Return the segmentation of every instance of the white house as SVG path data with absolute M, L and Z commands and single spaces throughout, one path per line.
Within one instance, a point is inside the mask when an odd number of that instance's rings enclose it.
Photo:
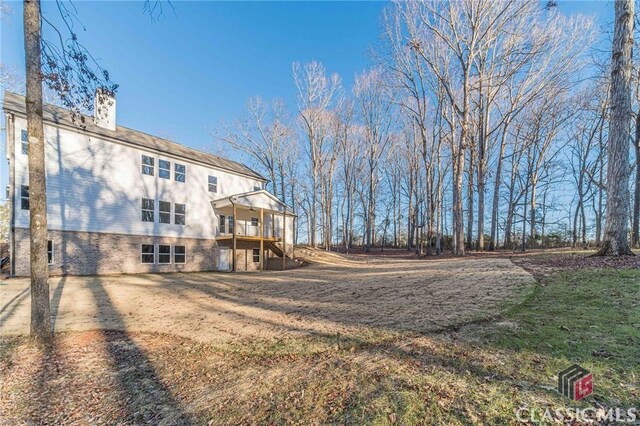
M 259 174 L 242 164 L 188 148 L 170 141 L 116 125 L 114 99 L 99 108 L 99 116 L 74 121 L 69 111 L 53 105 L 44 105 L 50 273 L 54 275 L 226 270 L 245 270 L 283 268 L 287 261 L 283 253 L 291 254 L 296 215 L 284 204 L 264 189 L 267 181 Z M 11 273 L 17 275 L 29 275 L 29 221 L 28 144 L 25 100 L 23 96 L 6 92 L 3 105 L 6 116 L 6 148 L 9 165 L 10 239 Z

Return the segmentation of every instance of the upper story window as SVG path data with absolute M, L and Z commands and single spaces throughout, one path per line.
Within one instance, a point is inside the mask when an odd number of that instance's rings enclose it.
M 154 217 L 155 203 L 153 199 L 142 198 L 142 221 L 149 222 L 154 222 Z
M 28 133 L 26 129 L 22 129 L 21 132 L 21 150 L 22 154 L 27 155 L 28 155 Z
M 143 155 L 142 156 L 142 174 L 147 175 L 153 176 L 154 174 L 154 158 L 149 156 Z
M 49 265 L 53 265 L 54 263 L 54 247 L 53 242 L 52 240 L 48 240 L 47 243 L 47 253 L 48 263 Z
M 174 206 L 174 223 L 177 225 L 185 225 L 186 221 L 185 219 L 186 213 L 186 208 L 185 204 L 175 203 Z
M 259 218 L 252 217 L 251 220 L 251 226 L 253 227 L 257 227 L 259 224 Z
M 30 206 L 29 197 L 29 186 L 23 186 L 25 185 L 21 186 L 21 209 L 24 210 L 29 210 Z
M 159 172 L 158 175 L 161 178 L 166 179 L 170 179 L 171 169 L 171 165 L 170 161 L 160 159 L 158 163 Z
M 186 179 L 186 166 L 181 164 L 175 163 L 174 162 L 175 172 L 175 181 L 182 182 L 184 183 Z
M 262 189 L 260 186 L 254 186 L 254 191 L 258 191 Z
M 159 222 L 161 223 L 170 224 L 171 222 L 171 202 L 161 201 L 159 201 Z
M 234 218 L 233 216 L 229 216 L 228 219 L 228 232 L 229 234 L 233 234 L 234 232 Z
M 216 176 L 208 176 L 208 191 L 213 193 L 217 193 L 218 184 L 218 180 Z

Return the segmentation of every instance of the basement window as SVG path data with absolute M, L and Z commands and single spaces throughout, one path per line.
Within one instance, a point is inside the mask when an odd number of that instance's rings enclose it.
M 259 263 L 260 261 L 260 249 L 258 248 L 254 248 L 253 251 L 253 262 L 255 263 Z
M 174 162 L 175 170 L 175 181 L 184 183 L 186 179 L 186 166 L 181 164 L 175 163 Z
M 171 223 L 171 202 L 161 201 L 159 201 L 159 221 L 160 223 L 169 224 Z
M 186 206 L 185 204 L 175 203 L 174 206 L 174 223 L 177 225 L 185 225 L 186 221 L 185 219 L 186 215 Z
M 147 175 L 153 176 L 154 174 L 154 158 L 149 156 L 143 155 L 142 156 L 142 174 Z
M 170 161 L 164 160 L 159 160 L 159 177 L 163 179 L 170 179 L 171 169 L 171 165 Z
M 28 155 L 28 133 L 26 129 L 22 129 L 21 132 L 21 151 L 23 155 Z
M 141 262 L 144 264 L 151 264 L 155 263 L 155 246 L 152 244 L 143 244 L 141 247 Z
M 161 264 L 170 264 L 171 262 L 171 246 L 169 245 L 159 245 L 158 248 L 158 263 Z
M 154 204 L 155 204 L 153 199 L 142 198 L 142 206 L 141 204 L 142 212 L 142 221 L 149 222 L 154 222 L 154 209 L 155 211 Z
M 186 262 L 186 251 L 185 246 L 181 245 L 177 245 L 175 246 L 174 247 L 174 263 L 179 264 L 185 264 Z
M 25 185 L 21 186 L 21 209 L 24 210 L 29 210 L 30 206 L 29 195 L 29 186 L 23 186 Z
M 48 240 L 47 243 L 47 253 L 48 265 L 53 265 L 54 263 L 54 245 L 52 240 Z

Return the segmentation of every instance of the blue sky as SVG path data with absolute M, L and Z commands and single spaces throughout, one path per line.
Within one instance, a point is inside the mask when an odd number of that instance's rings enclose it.
M 329 71 L 341 74 L 345 88 L 350 87 L 354 76 L 370 64 L 368 50 L 378 42 L 382 29 L 382 12 L 388 2 L 174 2 L 175 14 L 165 6 L 165 16 L 155 23 L 142 12 L 143 2 L 75 1 L 78 14 L 87 31 L 78 31 L 79 39 L 110 73 L 113 81 L 120 85 L 117 96 L 117 124 L 172 139 L 197 149 L 212 148 L 212 132 L 220 128 L 220 122 L 231 122 L 243 115 L 248 98 L 258 95 L 266 99 L 278 97 L 285 99 L 292 110 L 295 106 L 295 93 L 291 71 L 292 62 L 321 61 Z M 0 60 L 4 66 L 23 74 L 24 66 L 21 2 L 8 2 L 13 12 L 2 19 Z M 560 2 L 559 7 L 567 13 L 580 12 L 597 15 L 601 23 L 611 22 L 612 8 L 611 1 Z M 43 11 L 54 20 L 58 19 L 54 1 L 43 1 Z M 1 181 L 7 181 L 3 172 Z

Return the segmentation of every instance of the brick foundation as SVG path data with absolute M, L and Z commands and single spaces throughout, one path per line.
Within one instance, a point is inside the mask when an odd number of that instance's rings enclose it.
M 63 231 L 49 231 L 49 238 L 54 242 L 54 264 L 49 267 L 50 275 L 90 275 L 124 273 L 174 272 L 212 271 L 217 269 L 218 247 L 215 240 L 116 234 Z M 141 244 L 185 245 L 186 251 L 186 264 L 141 264 Z M 29 230 L 24 228 L 15 228 L 15 276 L 26 276 L 30 274 L 29 259 Z

